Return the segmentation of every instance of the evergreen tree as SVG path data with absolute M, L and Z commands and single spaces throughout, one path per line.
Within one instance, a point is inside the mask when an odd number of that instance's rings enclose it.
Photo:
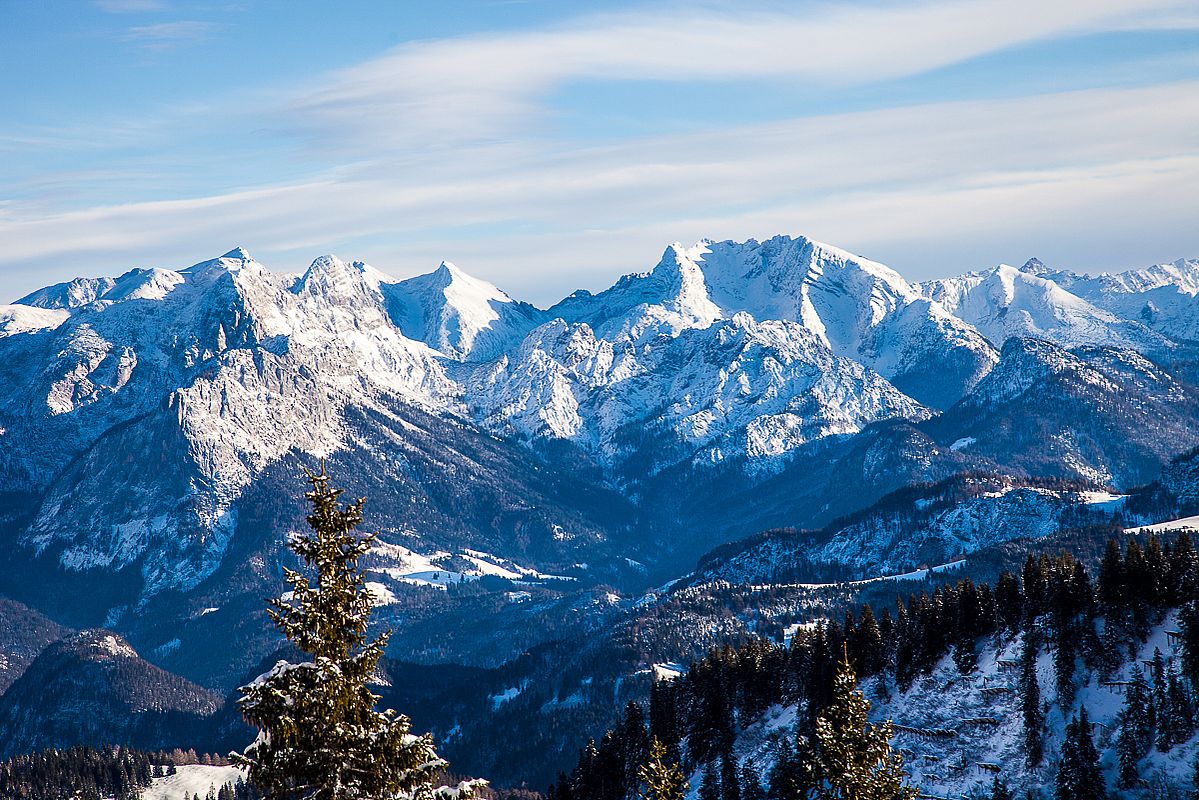
M 1005 781 L 996 776 L 993 780 L 991 794 L 989 800 L 1014 800 L 1014 796 Z
M 1179 613 L 1179 623 L 1182 635 L 1182 650 L 1180 656 L 1180 664 L 1183 674 L 1191 683 L 1192 687 L 1199 687 L 1199 600 L 1193 600 L 1184 605 Z
M 1118 766 L 1118 787 L 1122 789 L 1129 789 L 1134 787 L 1140 779 L 1139 770 L 1139 757 L 1135 737 L 1127 726 L 1121 726 L 1116 743 Z
M 650 739 L 641 705 L 631 701 L 626 705 L 625 716 L 618 730 L 624 764 L 623 765 L 624 777 L 622 789 L 636 784 L 641 766 L 650 760 Z
M 856 687 L 856 676 L 846 657 L 839 664 L 834 680 L 832 701 L 816 719 L 817 766 L 819 781 L 816 797 L 820 800 L 909 800 L 916 797 L 916 790 L 905 784 L 901 756 L 891 749 L 892 728 L 889 720 L 877 726 L 869 724 L 866 717 L 871 704 Z
M 855 634 L 855 651 L 857 655 L 857 661 L 864 675 L 872 675 L 882 670 L 885 664 L 885 655 L 881 630 L 870 606 L 866 604 L 862 609 L 857 624 Z
M 679 746 L 681 738 L 675 694 L 671 682 L 656 679 L 650 689 L 650 738 L 658 740 L 666 749 L 670 761 L 680 761 Z
M 1074 682 L 1076 662 L 1075 600 L 1076 596 L 1072 581 L 1066 580 L 1064 575 L 1057 575 L 1052 583 L 1051 598 L 1051 613 L 1050 618 L 1053 637 L 1053 659 L 1056 691 L 1059 704 L 1066 709 L 1073 705 L 1076 687 Z
M 1023 601 L 1017 577 L 1010 572 L 1004 571 L 1000 576 L 994 593 L 996 609 L 998 620 L 1005 630 L 1013 633 L 1019 625 L 1023 609 Z
M 699 800 L 721 800 L 721 793 L 714 760 L 710 760 L 704 766 L 701 776 L 701 781 L 698 794 Z
M 1020 662 L 1021 669 L 1020 692 L 1023 722 L 1025 755 L 1030 769 L 1040 764 L 1043 756 L 1043 737 L 1044 715 L 1041 705 L 1039 685 L 1036 673 L 1036 659 L 1037 647 L 1034 632 L 1031 627 L 1026 631 Z
M 960 586 L 960 590 L 954 596 L 952 616 L 947 621 L 952 627 L 953 659 L 961 674 L 968 674 L 977 663 L 976 642 L 979 627 L 977 619 L 980 614 L 978 607 L 976 587 L 968 577 Z
M 741 794 L 741 800 L 766 800 L 766 794 L 761 784 L 758 768 L 751 759 L 747 759 L 741 766 L 739 783 Z
M 1144 552 L 1134 538 L 1127 544 L 1123 572 L 1123 577 L 1125 584 L 1125 599 L 1131 612 L 1133 631 L 1138 640 L 1143 641 L 1149 630 L 1149 594 L 1144 589 L 1155 582 L 1155 578 L 1149 571 Z
M 741 800 L 741 790 L 736 758 L 726 751 L 721 758 L 720 795 L 721 800 Z
M 651 742 L 648 761 L 638 771 L 638 780 L 642 787 L 640 794 L 641 800 L 683 800 L 690 787 L 677 761 L 670 759 L 667 747 L 655 737 Z
M 789 739 L 784 738 L 779 745 L 774 764 L 769 775 L 769 789 L 768 796 L 773 799 L 790 800 L 807 797 L 807 792 L 814 786 L 810 779 L 811 760 L 801 760 Z M 797 740 L 801 746 L 800 750 L 806 753 L 807 740 L 801 737 Z
M 1117 738 L 1117 753 L 1119 765 L 1119 787 L 1125 789 L 1133 787 L 1139 779 L 1139 761 L 1147 752 L 1153 741 L 1153 708 L 1148 684 L 1142 672 L 1137 669 L 1126 691 L 1124 707 L 1120 716 L 1120 728 Z
M 1045 612 L 1047 607 L 1047 586 L 1048 582 L 1047 571 L 1047 559 L 1043 556 L 1038 560 L 1030 554 L 1026 559 L 1022 572 L 1022 582 L 1024 598 L 1023 610 L 1027 629 L 1036 618 Z
M 320 474 L 309 473 L 311 512 L 306 519 L 312 531 L 292 537 L 289 546 L 316 575 L 312 583 L 300 572 L 285 568 L 283 573 L 292 587 L 291 598 L 270 601 L 270 616 L 286 637 L 313 660 L 296 664 L 280 661 L 268 672 L 242 688 L 239 704 L 247 722 L 260 730 L 259 738 L 242 753 L 231 754 L 234 763 L 247 769 L 251 779 L 268 800 L 417 800 L 468 795 L 482 782 L 465 782 L 453 789 L 433 785 L 447 764 L 435 753 L 431 736 L 411 736 L 408 718 L 374 710 L 379 697 L 367 688 L 387 644 L 387 632 L 373 639 L 367 637 L 372 600 L 357 562 L 374 543 L 376 536 L 355 531 L 362 519 L 363 499 L 343 506 L 338 500 L 342 490 L 332 488 L 322 466 Z
M 906 605 L 897 598 L 896 607 L 895 635 L 896 641 L 894 648 L 894 673 L 897 684 L 904 689 L 909 687 L 915 675 L 914 658 L 916 624 L 909 611 L 911 604 Z
M 1119 544 L 1115 539 L 1108 539 L 1105 554 L 1101 562 L 1097 581 L 1100 607 L 1105 616 L 1110 619 L 1112 614 L 1123 607 L 1127 601 L 1123 559 Z
M 1166 679 L 1167 688 L 1164 697 L 1164 706 L 1158 712 L 1159 749 L 1165 751 L 1189 739 L 1194 729 L 1193 714 L 1189 697 L 1178 675 L 1171 670 Z
M 1055 800 L 1102 800 L 1108 796 L 1100 769 L 1099 756 L 1092 737 L 1091 726 L 1084 707 L 1077 716 L 1067 725 L 1055 783 Z

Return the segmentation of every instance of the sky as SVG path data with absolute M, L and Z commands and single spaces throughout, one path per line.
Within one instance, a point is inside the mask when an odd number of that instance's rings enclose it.
M 273 270 L 301 272 L 322 253 L 361 260 L 400 278 L 432 270 L 443 259 L 543 307 L 577 288 L 603 289 L 622 273 L 651 269 L 668 243 L 804 234 L 888 264 L 915 281 L 1037 257 L 1053 266 L 1088 271 L 1124 269 L 1199 255 L 1199 5 L 1192 0 L 979 0 L 851 3 L 466 0 L 311 3 L 204 0 L 0 0 L 0 303 L 77 275 L 116 275 L 134 267 L 182 268 L 242 245 Z

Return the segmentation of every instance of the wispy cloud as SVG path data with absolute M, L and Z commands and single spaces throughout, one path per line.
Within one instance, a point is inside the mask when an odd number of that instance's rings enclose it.
M 125 40 L 136 43 L 145 49 L 162 50 L 186 44 L 192 44 L 205 41 L 221 27 L 217 23 L 194 20 L 184 20 L 130 27 L 121 35 Z
M 93 0 L 94 5 L 103 11 L 116 14 L 151 12 L 165 10 L 167 6 L 165 0 Z
M 536 124 L 542 111 L 540 100 L 555 87 L 577 80 L 722 81 L 779 78 L 843 85 L 908 76 L 1046 38 L 1136 26 L 1151 27 L 1169 15 L 1186 11 L 1189 4 L 1180 0 L 1094 0 L 1083 5 L 1073 0 L 935 0 L 895 5 L 806 7 L 792 12 L 741 10 L 735 13 L 695 10 L 670 13 L 643 11 L 593 17 L 551 30 L 484 35 L 401 45 L 385 56 L 335 73 L 293 99 L 283 109 L 297 130 L 319 137 L 321 146 L 357 146 L 369 150 L 412 146 L 413 141 L 469 142 Z
M 927 275 L 930 265 L 981 257 L 1018 235 L 1047 256 L 1068 242 L 1095 262 L 1078 266 L 1113 266 L 1112 236 L 1137 227 L 1162 247 L 1183 245 L 1179 235 L 1199 213 L 1199 143 L 1195 138 L 1199 82 L 1143 89 L 1090 91 L 1001 101 L 948 103 L 801 119 L 680 136 L 660 137 L 574 151 L 548 159 L 535 148 L 506 150 L 501 160 L 488 148 L 459 150 L 455 167 L 380 160 L 301 184 L 271 186 L 195 199 L 103 207 L 49 217 L 0 216 L 0 264 L 78 263 L 101 251 L 142 261 L 150 253 L 177 264 L 217 251 L 231 241 L 254 243 L 294 267 L 321 251 L 356 242 L 386 240 L 350 254 L 382 261 L 381 267 L 407 273 L 449 256 L 515 290 L 534 289 L 533 299 L 547 301 L 580 279 L 555 273 L 565 263 L 610 275 L 621 269 L 647 266 L 661 245 L 674 239 L 759 235 L 783 231 L 815 235 Z
M 893 80 L 1025 44 L 1102 31 L 1151 28 L 1193 12 L 1174 0 L 1033 0 L 937 2 L 722 14 L 707 7 L 596 16 L 553 28 L 404 44 L 378 58 L 293 86 L 249 89 L 216 105 L 189 102 L 131 122 L 115 119 L 111 133 L 95 120 L 0 136 L 0 150 L 74 149 L 88 168 L 21 177 L 22 202 L 0 205 L 0 268 L 25 291 L 47 282 L 46 263 L 66 274 L 119 269 L 133 263 L 179 266 L 244 242 L 269 264 L 297 269 L 317 254 L 335 249 L 405 275 L 449 257 L 529 299 L 545 302 L 581 283 L 603 284 L 619 271 L 648 267 L 665 242 L 803 232 L 889 262 L 915 278 L 1024 255 L 1068 258 L 1073 266 L 1107 268 L 1157 258 L 1199 255 L 1193 222 L 1199 215 L 1199 82 L 955 102 L 927 102 L 889 109 L 833 114 L 795 108 L 759 125 L 736 124 L 719 113 L 698 133 L 581 142 L 545 127 L 557 90 L 576 81 L 796 81 L 841 86 Z M 212 36 L 211 23 L 178 22 L 133 28 L 129 41 L 166 46 Z M 153 175 L 184 176 L 194 154 L 177 142 L 197 128 L 205 132 L 197 151 L 210 191 L 171 192 Z M 120 145 L 126 179 L 95 168 L 97 141 Z M 184 197 L 154 202 L 98 202 L 80 211 L 84 198 L 138 196 Z M 224 152 L 226 132 L 249 130 L 256 139 Z M 315 145 L 298 155 L 280 140 L 280 132 Z M 259 170 L 255 153 L 280 159 Z M 227 179 L 208 180 L 219 164 Z M 71 188 L 88 190 L 66 202 Z

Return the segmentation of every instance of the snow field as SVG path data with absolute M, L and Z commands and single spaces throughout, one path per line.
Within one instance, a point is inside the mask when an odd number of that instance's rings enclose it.
M 210 788 L 218 790 L 224 785 L 236 783 L 239 778 L 244 778 L 245 773 L 233 766 L 182 765 L 178 767 L 175 775 L 154 778 L 151 786 L 142 791 L 141 800 L 189 800 L 197 794 L 204 800 Z

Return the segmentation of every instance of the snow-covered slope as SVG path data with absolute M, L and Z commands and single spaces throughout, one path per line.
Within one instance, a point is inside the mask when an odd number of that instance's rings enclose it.
M 1068 350 L 1044 340 L 1012 338 L 1004 345 L 999 363 L 968 396 L 924 428 L 946 446 L 958 445 L 960 452 L 1037 475 L 1061 475 L 1126 489 L 1153 479 L 1171 458 L 1199 443 L 1193 420 L 1199 415 L 1199 391 L 1190 383 L 1130 348 L 1090 347 Z
M 714 464 L 735 453 L 762 460 L 777 457 L 805 443 L 828 435 L 852 433 L 875 421 L 892 418 L 923 419 L 928 412 L 873 371 L 832 353 L 825 343 L 801 325 L 787 321 L 760 321 L 740 312 L 729 319 L 661 334 L 652 344 L 633 338 L 646 335 L 638 325 L 623 328 L 614 340 L 600 338 L 588 323 L 555 321 L 535 330 L 516 352 L 476 372 L 470 385 L 470 401 L 487 427 L 526 435 L 574 439 L 598 454 L 608 464 L 620 463 L 633 455 L 643 437 L 656 437 L 651 472 L 679 461 L 683 457 Z
M 600 338 L 628 338 L 636 343 L 651 335 L 676 335 L 686 328 L 703 328 L 743 311 L 758 320 L 783 320 L 799 323 L 838 356 L 854 359 L 882 374 L 920 402 L 946 406 L 974 384 L 994 362 L 994 349 L 975 331 L 935 304 L 922 298 L 916 288 L 886 266 L 808 239 L 779 236 L 762 243 L 752 240 L 743 243 L 704 241 L 689 248 L 677 243 L 669 247 L 653 272 L 623 277 L 615 286 L 597 295 L 578 292 L 549 310 L 571 322 L 587 322 Z
M 1057 765 L 1048 756 L 1035 768 L 1028 767 L 1024 752 L 1022 716 L 1017 681 L 1019 673 L 1012 670 L 1022 649 L 1022 634 L 983 647 L 976 669 L 963 676 L 949 655 L 941 659 L 929 674 L 920 676 L 906 691 L 875 677 L 862 682 L 861 688 L 872 703 L 871 720 L 892 719 L 896 732 L 892 744 L 904 757 L 904 770 L 925 797 L 988 797 L 995 777 L 1000 776 L 1016 797 L 1024 797 L 1026 791 L 1041 792 L 1052 786 Z M 1099 675 L 1087 669 L 1071 704 L 1060 703 L 1054 691 L 1053 651 L 1043 649 L 1036 662 L 1036 674 L 1046 709 L 1045 753 L 1059 753 L 1066 725 L 1082 706 L 1086 708 L 1107 786 L 1117 786 L 1116 737 L 1119 729 L 1118 718 L 1123 702 L 1122 686 L 1103 686 Z M 739 735 L 733 749 L 739 762 L 750 760 L 765 773 L 774 762 L 779 739 L 792 734 L 796 708 L 775 706 Z M 1191 783 L 1199 734 L 1165 751 L 1154 748 L 1140 761 L 1139 772 L 1146 786 L 1180 790 Z M 1177 657 L 1177 651 L 1167 640 L 1166 632 L 1177 626 L 1172 615 L 1154 629 L 1137 653 L 1116 668 L 1110 682 L 1127 681 L 1157 649 L 1167 657 Z
M 1074 487 L 1045 488 L 994 476 L 964 475 L 933 485 L 900 490 L 870 508 L 821 531 L 776 530 L 720 548 L 702 559 L 693 579 L 699 582 L 722 580 L 734 583 L 811 582 L 813 575 L 828 573 L 857 580 L 899 573 L 929 564 L 943 564 L 1014 538 L 1035 538 L 1052 534 L 1067 526 L 1107 523 L 1124 508 L 1124 496 Z
M 222 787 L 246 780 L 246 773 L 235 766 L 215 766 L 195 764 L 177 766 L 175 774 L 153 778 L 151 785 L 143 790 L 140 795 L 141 800 L 190 800 L 197 796 L 203 798 L 207 796 L 210 790 L 219 791 Z
M 399 329 L 408 338 L 424 342 L 441 353 L 465 360 L 487 361 L 511 349 L 534 327 L 544 321 L 545 314 L 529 304 L 515 301 L 493 285 L 468 275 L 450 262 L 443 262 L 434 272 L 382 286 L 392 318 Z
M 446 377 L 436 352 L 399 334 L 386 315 L 379 274 L 362 264 L 348 265 L 333 257 L 319 258 L 302 278 L 270 273 L 240 249 L 182 271 L 135 270 L 125 274 L 92 302 L 74 306 L 58 325 L 3 338 L 5 391 L 0 397 L 0 461 L 6 490 L 28 489 L 45 497 L 23 541 L 41 550 L 53 547 L 66 567 L 119 569 L 147 557 L 146 576 L 153 588 L 188 587 L 215 569 L 232 528 L 231 504 L 256 473 L 293 449 L 322 456 L 345 442 L 341 416 L 345 408 L 376 408 L 391 394 L 417 405 L 446 407 L 457 389 Z
M 1021 270 L 1003 264 L 989 271 L 929 282 L 921 287 L 926 296 L 941 303 L 946 309 L 976 328 L 998 347 L 1011 338 L 1031 336 L 1048 340 L 1065 347 L 1092 345 L 1108 345 L 1129 347 L 1145 352 L 1168 349 L 1170 342 L 1141 323 L 1096 306 L 1065 289 L 1053 280 L 1038 274 L 1037 262 L 1030 262 Z
M 1199 342 L 1199 304 L 1195 301 L 1199 292 L 1199 260 L 1180 259 L 1173 262 L 1112 274 L 1091 275 L 1062 270 L 1051 270 L 1036 261 L 1031 267 L 1083 299 L 1124 319 L 1135 320 L 1160 333 L 1178 339 Z

